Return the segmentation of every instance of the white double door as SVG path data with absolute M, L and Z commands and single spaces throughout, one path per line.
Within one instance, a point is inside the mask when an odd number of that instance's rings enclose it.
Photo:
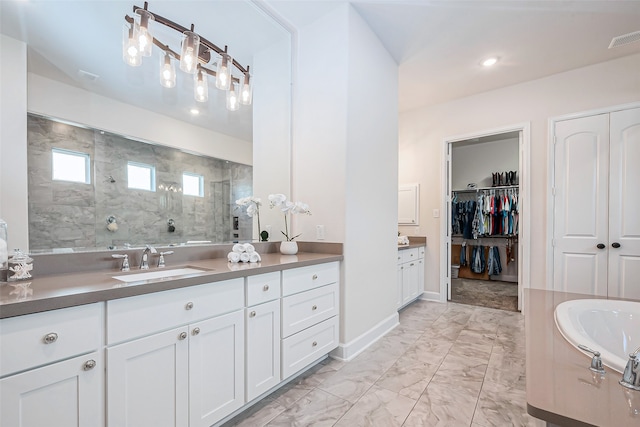
M 604 296 L 640 299 L 640 108 L 625 110 L 557 122 L 555 128 L 554 181 L 553 290 Z

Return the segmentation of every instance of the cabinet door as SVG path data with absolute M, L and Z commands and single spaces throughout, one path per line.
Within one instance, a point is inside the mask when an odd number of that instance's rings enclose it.
M 252 400 L 276 385 L 280 382 L 280 300 L 269 302 L 245 309 L 246 318 L 246 401 Z
M 420 282 L 419 265 L 420 265 L 417 260 L 409 263 L 409 267 L 405 270 L 405 274 L 409 275 L 408 282 L 408 300 L 412 300 L 418 297 L 419 293 Z
M 36 369 L 31 370 L 5 378 L 0 381 L 0 425 L 10 427 L 73 426 L 83 427 L 104 426 L 104 368 L 102 352 L 95 352 L 87 355 L 77 357 Z
M 609 214 L 609 243 L 608 247 L 609 259 L 608 296 L 613 297 L 640 299 L 640 246 L 640 192 L 638 188 L 640 181 L 640 126 L 640 108 L 611 113 L 610 150 L 610 179 Z
M 107 421 L 109 426 L 130 427 L 146 426 L 163 427 L 185 427 L 189 421 L 188 407 L 189 389 L 188 351 L 189 351 L 187 327 L 182 327 L 154 335 L 118 345 L 107 349 L 108 368 L 107 373 Z
M 571 292 L 595 295 L 607 295 L 607 255 L 608 225 L 609 151 L 609 114 L 604 114 L 558 122 L 555 129 L 556 140 L 555 145 L 554 173 L 555 179 L 554 214 L 554 280 L 553 287 L 555 291 Z M 605 245 L 602 249 L 597 248 L 599 243 Z
M 244 404 L 244 309 L 190 325 L 189 358 L 189 403 L 190 427 L 208 427 L 233 412 Z
M 398 308 L 402 306 L 403 300 L 403 268 L 404 270 L 403 264 L 398 264 L 397 267 L 397 296 L 396 307 Z
M 425 287 L 424 281 L 425 273 L 425 266 L 424 259 L 419 259 L 418 262 L 418 295 L 419 295 L 423 294 Z

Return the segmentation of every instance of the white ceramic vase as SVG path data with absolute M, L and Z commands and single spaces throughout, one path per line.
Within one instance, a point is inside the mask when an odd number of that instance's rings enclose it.
M 293 255 L 297 254 L 298 250 L 298 246 L 296 241 L 282 241 L 280 246 L 280 250 L 281 254 L 288 255 Z

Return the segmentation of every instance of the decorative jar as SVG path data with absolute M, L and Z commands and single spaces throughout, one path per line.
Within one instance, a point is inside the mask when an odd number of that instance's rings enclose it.
M 280 252 L 284 255 L 293 255 L 297 254 L 298 250 L 298 247 L 297 242 L 293 241 L 282 241 L 280 245 Z
M 8 261 L 8 282 L 23 280 L 27 280 L 32 278 L 31 272 L 33 268 L 33 259 L 18 249 L 15 249 L 12 257 Z

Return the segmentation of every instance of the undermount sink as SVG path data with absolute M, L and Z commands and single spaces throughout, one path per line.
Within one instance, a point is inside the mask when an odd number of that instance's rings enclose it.
M 111 276 L 115 279 L 125 282 L 134 282 L 157 279 L 162 279 L 175 278 L 205 272 L 206 270 L 191 268 L 177 268 L 179 269 L 162 270 L 129 274 L 117 276 Z
M 622 373 L 628 360 L 628 356 L 640 346 L 640 302 L 597 299 L 582 299 L 563 302 L 556 307 L 555 314 L 555 322 L 563 337 L 576 348 L 581 344 L 601 353 L 602 360 L 604 364 Z

